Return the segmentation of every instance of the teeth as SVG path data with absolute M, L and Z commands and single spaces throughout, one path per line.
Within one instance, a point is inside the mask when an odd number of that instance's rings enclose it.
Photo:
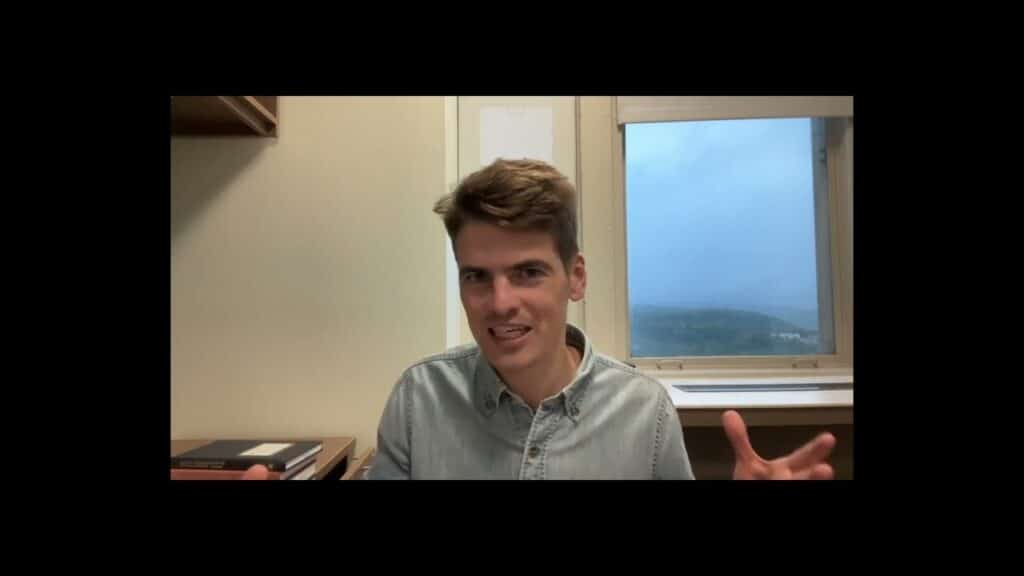
M 495 336 L 503 338 L 514 338 L 520 336 L 526 332 L 526 327 L 497 327 L 493 329 Z

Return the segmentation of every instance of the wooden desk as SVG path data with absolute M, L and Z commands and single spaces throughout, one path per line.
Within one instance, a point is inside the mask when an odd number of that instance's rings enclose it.
M 349 465 L 352 461 L 355 445 L 355 438 L 347 437 L 334 437 L 330 438 L 274 438 L 274 440 L 314 440 L 323 442 L 323 449 L 318 455 L 316 461 L 317 469 L 312 479 L 317 480 L 339 480 L 348 470 Z M 210 439 L 195 439 L 193 440 L 172 440 L 170 456 L 174 456 L 186 451 L 210 443 Z

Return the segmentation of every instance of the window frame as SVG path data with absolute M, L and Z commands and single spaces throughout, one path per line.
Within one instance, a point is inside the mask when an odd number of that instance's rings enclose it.
M 852 98 L 850 102 L 851 116 L 828 116 L 825 120 L 828 192 L 827 206 L 816 207 L 816 214 L 825 209 L 828 216 L 828 248 L 835 347 L 835 353 L 797 356 L 740 356 L 632 357 L 630 341 L 625 183 L 625 125 L 617 117 L 617 97 L 582 97 L 578 118 L 580 167 L 578 174 L 582 204 L 580 215 L 584 222 L 582 248 L 588 259 L 588 304 L 584 308 L 584 320 L 587 331 L 599 346 L 614 356 L 658 377 L 745 380 L 810 377 L 832 377 L 839 381 L 852 381 L 853 355 L 853 268 L 852 264 L 853 204 L 853 131 Z M 796 115 L 786 98 L 722 98 L 700 97 L 699 114 L 691 118 L 679 118 L 679 107 L 672 111 L 672 117 L 657 118 L 657 110 L 645 116 L 643 121 L 662 121 L 815 116 L 821 109 L 796 107 L 810 112 Z M 670 101 L 664 109 L 672 109 L 671 98 L 660 97 L 660 102 Z M 776 113 L 760 114 L 760 106 Z M 822 252 L 818 249 L 820 274 Z

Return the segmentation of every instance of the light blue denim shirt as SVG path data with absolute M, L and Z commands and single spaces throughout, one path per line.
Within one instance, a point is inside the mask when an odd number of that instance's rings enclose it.
M 595 351 L 581 329 L 567 325 L 567 343 L 583 352 L 574 380 L 558 394 L 543 401 L 536 413 L 504 384 L 475 344 L 461 346 L 417 362 L 405 371 L 392 390 L 379 425 L 377 455 L 366 477 L 370 479 L 693 479 L 680 423 L 668 393 L 658 382 L 632 368 Z

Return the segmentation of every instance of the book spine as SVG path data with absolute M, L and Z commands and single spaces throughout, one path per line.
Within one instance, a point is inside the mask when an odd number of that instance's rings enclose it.
M 261 464 L 268 468 L 268 470 L 276 472 L 283 472 L 284 468 L 283 464 L 265 460 L 255 459 L 243 462 L 235 461 L 182 459 L 172 457 L 170 464 L 172 468 L 204 470 L 230 470 L 243 471 L 255 465 Z
M 199 469 L 191 469 L 171 468 L 171 480 L 240 480 L 245 472 L 241 470 L 221 470 Z M 272 472 L 267 479 L 270 480 L 280 480 L 280 474 Z

